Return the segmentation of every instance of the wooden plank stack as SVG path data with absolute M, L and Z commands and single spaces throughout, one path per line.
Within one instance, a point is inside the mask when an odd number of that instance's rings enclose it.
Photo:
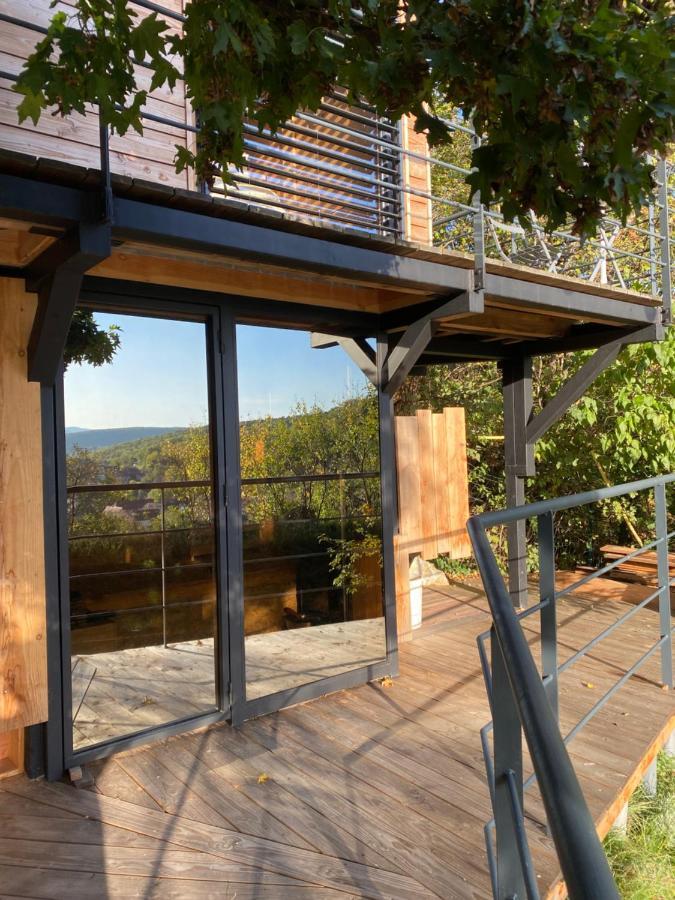
M 397 610 L 399 640 L 411 638 L 409 572 L 411 557 L 418 555 L 429 561 L 446 554 L 453 560 L 471 556 L 471 547 L 465 525 L 469 515 L 465 417 L 463 408 L 447 408 L 435 415 L 429 410 L 419 410 L 415 416 L 398 416 L 395 421 L 398 490 L 399 531 L 395 538 Z
M 612 578 L 629 582 L 653 585 L 657 585 L 657 553 L 653 551 L 646 551 L 616 566 L 611 573 Z M 637 548 L 614 545 L 606 545 L 600 548 L 605 564 L 609 564 L 626 556 Z M 675 578 L 675 553 L 669 553 L 669 569 L 671 578 Z

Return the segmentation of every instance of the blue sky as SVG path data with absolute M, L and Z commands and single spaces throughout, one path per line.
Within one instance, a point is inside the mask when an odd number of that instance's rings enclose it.
M 95 319 L 102 328 L 114 323 L 120 326 L 121 345 L 112 364 L 99 367 L 71 365 L 65 376 L 66 425 L 87 428 L 109 428 L 139 426 L 184 426 L 207 423 L 207 377 L 205 355 L 205 327 L 201 324 L 114 314 L 97 314 Z M 312 350 L 307 332 L 239 325 L 237 329 L 240 415 L 242 419 L 285 415 L 301 400 L 326 407 L 363 389 L 364 376 L 340 348 Z

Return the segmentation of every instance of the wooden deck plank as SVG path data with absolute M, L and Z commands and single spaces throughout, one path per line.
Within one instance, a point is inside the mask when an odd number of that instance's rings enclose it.
M 127 756 L 119 760 L 119 764 L 143 789 L 158 805 L 166 813 L 177 815 L 203 823 L 222 827 L 231 828 L 233 824 L 226 818 L 225 811 L 221 814 L 193 793 L 184 782 L 177 778 L 150 752 L 146 752 Z
M 401 898 L 429 897 L 430 893 L 410 877 L 332 858 L 322 854 L 294 848 L 264 839 L 252 837 L 180 817 L 138 808 L 131 804 L 54 784 L 33 784 L 22 778 L 13 778 L 4 783 L 1 791 L 40 799 L 45 805 L 77 812 L 95 822 L 102 822 L 159 839 L 186 849 L 201 851 L 212 856 L 246 866 L 258 867 L 262 870 L 295 878 L 305 883 L 338 890 L 355 891 L 358 896 L 380 898 L 383 892 Z
M 490 718 L 474 637 L 490 623 L 485 597 L 476 585 L 464 584 L 426 590 L 423 625 L 401 649 L 401 676 L 391 684 L 369 684 L 247 723 L 239 729 L 218 726 L 127 752 L 91 767 L 95 783 L 90 791 L 33 783 L 18 775 L 3 782 L 0 791 L 0 872 L 4 896 L 40 896 L 77 900 L 105 893 L 106 897 L 305 897 L 478 898 L 490 896 L 481 826 L 491 815 L 478 730 Z M 631 678 L 568 747 L 584 793 L 602 834 L 674 724 L 672 697 L 659 688 L 659 660 L 656 654 L 638 677 Z M 562 731 L 570 728 L 657 638 L 659 616 L 646 609 L 598 645 L 560 678 Z M 631 607 L 618 599 L 571 596 L 559 602 L 560 660 L 567 658 Z M 558 864 L 544 829 L 542 801 L 535 785 L 526 793 L 526 825 L 542 889 L 557 882 Z M 522 622 L 535 659 L 540 660 L 537 615 Z M 532 770 L 526 751 L 525 770 Z
M 220 741 L 217 747 L 204 748 L 204 740 L 197 740 L 195 735 L 195 744 L 202 744 L 194 750 L 210 774 L 235 786 L 260 806 L 273 812 L 278 819 L 283 819 L 300 835 L 304 835 L 309 843 L 316 849 L 334 856 L 375 866 L 386 867 L 390 864 L 385 858 L 341 826 L 336 816 L 326 816 L 283 787 L 277 779 L 269 777 L 264 754 L 259 754 L 256 761 L 249 758 L 244 754 L 240 757 Z
M 342 900 L 348 895 L 341 891 L 297 884 L 285 885 L 264 883 L 248 885 L 237 883 L 187 881 L 183 879 L 120 875 L 109 873 L 90 873 L 73 870 L 56 871 L 40 867 L 26 867 L 18 865 L 0 865 L 0 882 L 3 886 L 2 898 L 44 898 L 48 900 L 90 900 L 95 896 L 104 897 L 108 900 L 127 900 L 131 897 L 158 898 L 169 900 L 183 900 L 187 897 L 208 900 L 289 900 Z

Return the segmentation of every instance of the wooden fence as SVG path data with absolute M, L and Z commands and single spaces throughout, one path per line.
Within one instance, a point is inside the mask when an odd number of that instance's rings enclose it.
M 411 636 L 409 569 L 412 557 L 419 556 L 426 560 L 432 560 L 443 554 L 455 559 L 471 556 L 471 546 L 465 526 L 469 513 L 465 415 L 463 408 L 447 408 L 435 415 L 429 410 L 419 410 L 415 416 L 398 416 L 395 421 L 398 491 L 399 526 L 395 541 L 397 609 L 399 638 L 405 640 Z

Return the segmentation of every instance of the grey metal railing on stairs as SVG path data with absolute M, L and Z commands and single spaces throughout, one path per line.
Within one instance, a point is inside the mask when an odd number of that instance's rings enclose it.
M 675 481 L 672 474 L 472 517 L 467 525 L 493 619 L 492 629 L 478 636 L 479 653 L 493 720 L 480 731 L 494 816 L 484 829 L 494 898 L 539 898 L 537 878 L 525 827 L 524 792 L 537 781 L 568 893 L 572 900 L 608 900 L 619 895 L 566 746 L 612 697 L 659 650 L 661 657 L 661 680 L 664 687 L 672 689 L 673 681 L 670 589 L 675 583 L 670 576 L 668 546 L 675 532 L 668 532 L 667 486 Z M 655 539 L 557 591 L 556 587 L 554 517 L 557 512 L 642 492 L 653 494 Z M 651 549 L 657 554 L 657 588 L 564 661 L 558 663 L 557 600 Z M 558 676 L 589 653 L 592 648 L 651 603 L 658 601 L 658 639 L 632 664 L 564 737 L 560 731 L 558 711 Z M 514 608 L 487 534 L 488 528 L 536 518 L 539 549 L 539 603 L 520 611 Z M 521 625 L 522 619 L 538 613 L 540 617 L 541 672 L 538 668 Z M 522 735 L 526 739 L 534 771 L 528 780 L 523 779 Z M 490 656 L 485 644 L 490 639 Z

